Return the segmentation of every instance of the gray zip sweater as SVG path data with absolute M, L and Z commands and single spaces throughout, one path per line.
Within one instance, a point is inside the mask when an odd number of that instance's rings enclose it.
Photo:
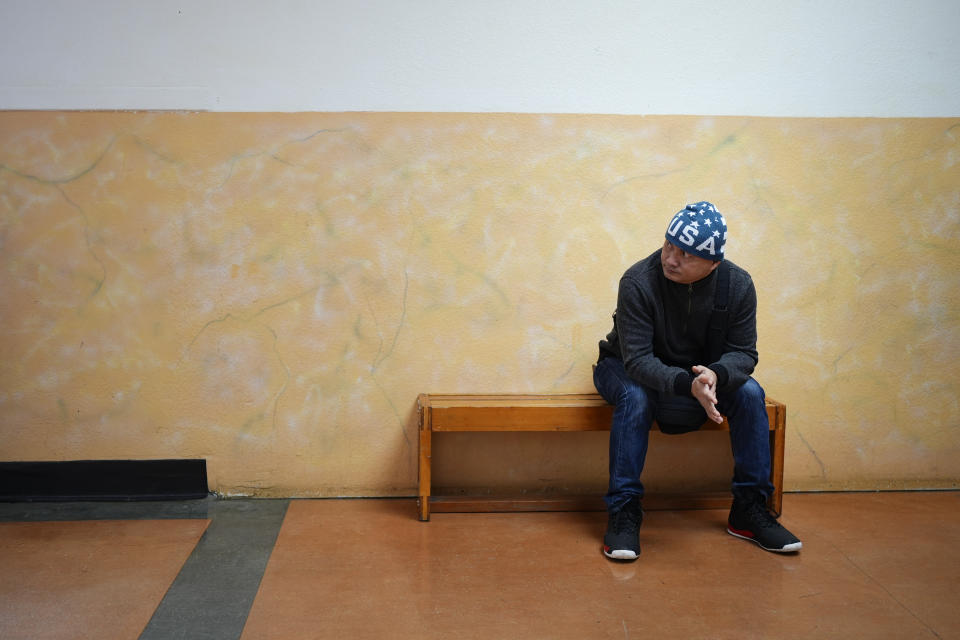
M 663 275 L 660 259 L 661 249 L 630 267 L 621 278 L 613 329 L 599 345 L 601 359 L 610 356 L 620 358 L 632 379 L 661 393 L 672 395 L 691 396 L 692 365 L 706 365 L 718 375 L 718 392 L 728 392 L 736 389 L 750 377 L 758 360 L 756 322 L 756 292 L 750 274 L 730 262 L 729 324 L 724 342 L 723 355 L 715 363 L 704 362 L 707 346 L 707 332 L 714 302 L 716 270 L 705 278 L 689 285 L 672 282 Z

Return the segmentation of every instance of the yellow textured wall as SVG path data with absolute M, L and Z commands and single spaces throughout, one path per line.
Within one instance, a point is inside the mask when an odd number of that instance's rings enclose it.
M 758 288 L 761 363 L 756 374 L 770 395 L 788 404 L 787 489 L 957 487 L 960 476 L 957 363 L 960 358 L 960 123 L 951 119 L 790 119 L 469 114 L 0 113 L 0 456 L 5 460 L 207 457 L 212 489 L 231 495 L 411 495 L 416 481 L 415 395 L 419 392 L 589 392 L 597 341 L 609 328 L 617 281 L 624 268 L 658 247 L 670 215 L 689 201 L 712 200 L 730 224 L 729 257 L 752 272 Z M 480 477 L 486 468 L 500 468 L 503 482 L 604 483 L 605 434 L 582 434 L 567 440 L 503 436 L 496 446 L 474 438 L 447 444 L 437 483 Z M 689 467 L 684 450 L 702 447 L 697 435 L 652 448 L 662 468 Z

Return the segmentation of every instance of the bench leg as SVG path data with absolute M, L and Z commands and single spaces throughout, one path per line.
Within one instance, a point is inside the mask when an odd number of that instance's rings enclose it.
M 432 443 L 432 428 L 430 422 L 429 409 L 420 408 L 419 450 L 418 476 L 419 480 L 418 499 L 419 521 L 429 521 L 430 515 L 431 475 Z
M 774 492 L 769 501 L 769 506 L 773 512 L 779 516 L 782 511 L 783 479 L 785 442 L 785 406 L 777 406 L 775 413 L 775 419 L 774 428 L 770 432 L 771 472 L 771 481 L 774 487 Z

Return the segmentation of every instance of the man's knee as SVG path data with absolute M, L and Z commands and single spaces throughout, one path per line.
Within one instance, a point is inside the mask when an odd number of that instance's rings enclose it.
M 642 411 L 648 408 L 650 403 L 649 398 L 645 390 L 640 386 L 632 386 L 624 385 L 617 395 L 615 406 L 634 411 Z
M 617 395 L 612 430 L 621 427 L 638 428 L 642 430 L 650 430 L 653 420 L 653 410 L 648 393 L 640 386 L 624 386 Z
M 762 387 L 751 377 L 746 382 L 730 395 L 720 408 L 721 412 L 728 417 L 732 432 L 740 432 L 744 429 L 750 430 L 755 429 L 759 432 L 765 432 L 768 428 L 767 414 L 765 404 L 765 393 Z
M 754 403 L 765 404 L 765 393 L 763 389 L 756 380 L 752 378 L 747 378 L 749 379 L 734 392 L 735 398 L 738 403 L 742 403 L 749 404 Z

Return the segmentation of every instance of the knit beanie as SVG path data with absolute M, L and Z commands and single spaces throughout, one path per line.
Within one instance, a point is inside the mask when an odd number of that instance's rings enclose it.
M 669 224 L 665 236 L 667 240 L 687 253 L 712 261 L 721 261 L 724 257 L 724 247 L 727 235 L 727 227 L 725 219 L 710 202 L 704 201 L 692 204 L 688 204 L 683 210 L 676 213 Z

